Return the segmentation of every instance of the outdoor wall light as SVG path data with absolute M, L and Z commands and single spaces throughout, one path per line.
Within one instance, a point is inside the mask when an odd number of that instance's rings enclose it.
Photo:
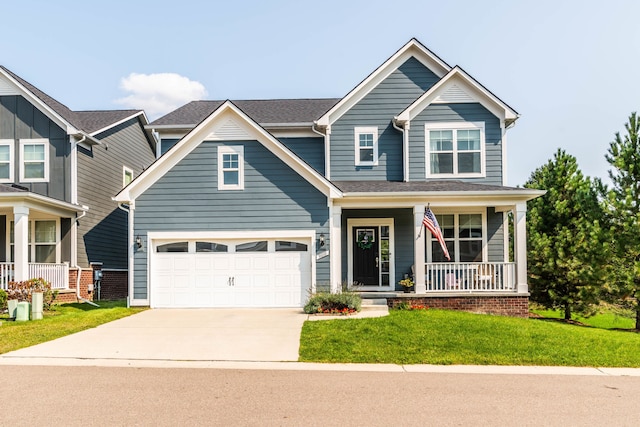
M 321 233 L 319 237 L 319 241 L 320 247 L 324 247 L 325 245 L 325 237 L 323 233 Z
M 142 247 L 142 240 L 140 236 L 136 236 L 135 242 L 138 249 L 141 249 Z

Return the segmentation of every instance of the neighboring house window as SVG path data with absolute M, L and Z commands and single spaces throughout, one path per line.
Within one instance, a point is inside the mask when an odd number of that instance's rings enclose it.
M 218 146 L 218 190 L 240 190 L 244 189 L 244 146 Z
M 123 167 L 123 187 L 126 187 L 133 179 L 133 170 L 124 166 Z
M 483 214 L 443 214 L 436 216 L 444 237 L 448 251 L 451 257 L 451 261 L 446 260 L 439 243 L 432 235 L 427 240 L 427 251 L 430 256 L 431 262 L 483 262 L 484 233 Z
M 49 143 L 47 139 L 20 139 L 20 155 L 21 159 L 20 166 L 20 182 L 49 182 Z
M 57 236 L 58 224 L 56 220 L 30 220 L 28 234 L 28 261 L 39 263 L 56 263 L 58 258 L 57 249 Z M 14 221 L 10 221 L 10 256 L 11 262 L 15 262 L 15 240 Z
M 378 129 L 375 127 L 356 127 L 354 131 L 355 135 L 355 165 L 357 166 L 378 165 Z
M 484 176 L 484 161 L 485 153 L 484 122 L 470 123 L 427 123 L 425 126 L 427 162 L 427 177 L 441 177 L 445 176 L 470 177 Z
M 2 139 L 0 142 L 0 182 L 5 183 L 14 182 L 14 178 L 13 161 L 14 158 L 13 153 L 14 141 L 7 139 Z

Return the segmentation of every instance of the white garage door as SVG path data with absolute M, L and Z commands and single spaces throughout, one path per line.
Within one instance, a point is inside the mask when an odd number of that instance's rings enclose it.
M 150 270 L 150 306 L 155 307 L 193 308 L 216 307 L 302 307 L 311 283 L 311 262 L 309 241 L 292 239 L 230 240 L 218 239 L 214 241 L 192 240 L 154 242 Z

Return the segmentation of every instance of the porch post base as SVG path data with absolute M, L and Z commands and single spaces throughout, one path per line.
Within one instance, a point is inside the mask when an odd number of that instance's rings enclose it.
M 522 284 L 522 283 L 517 285 L 517 293 L 522 294 L 529 294 L 528 285 L 527 283 Z

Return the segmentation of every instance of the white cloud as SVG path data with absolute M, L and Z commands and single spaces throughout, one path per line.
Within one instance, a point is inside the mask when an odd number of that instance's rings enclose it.
M 158 117 L 169 112 L 190 101 L 203 99 L 207 94 L 206 88 L 202 84 L 175 73 L 165 73 L 145 74 L 131 73 L 130 75 L 121 79 L 120 88 L 130 94 L 126 97 L 115 100 L 115 102 L 129 108 L 143 109 L 151 119 Z

